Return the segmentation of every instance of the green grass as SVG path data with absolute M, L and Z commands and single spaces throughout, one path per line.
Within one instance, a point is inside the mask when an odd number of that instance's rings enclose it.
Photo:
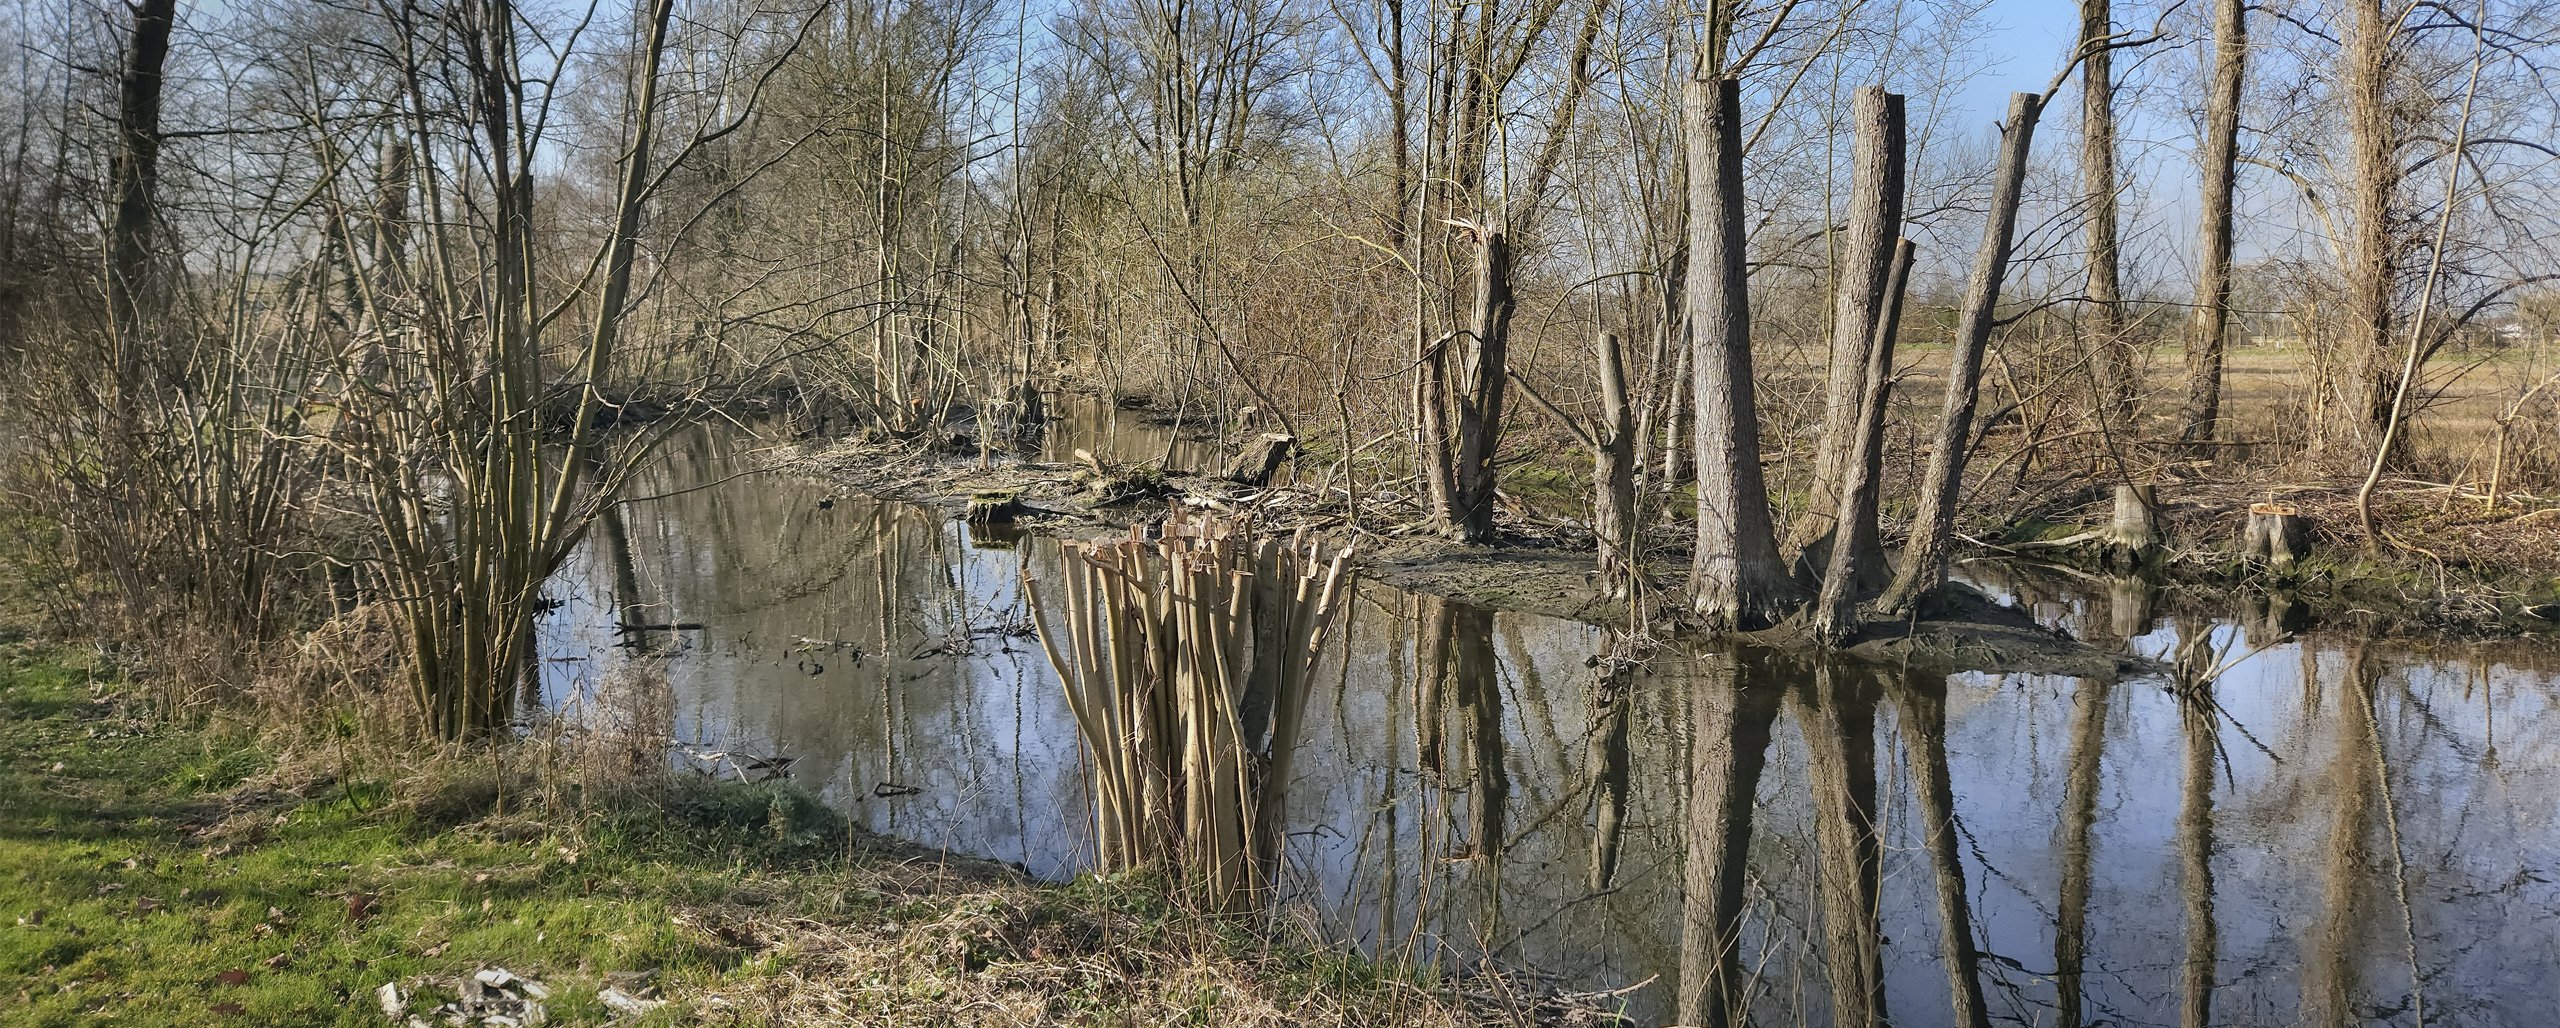
M 794 788 L 653 776 L 581 797 L 574 783 L 543 786 L 522 766 L 500 775 L 487 758 L 416 758 L 382 773 L 302 733 L 155 720 L 93 657 L 59 646 L 0 638 L 0 1011 L 6 1024 L 385 1024 L 374 990 L 399 981 L 412 1013 L 427 1015 L 478 968 L 497 966 L 547 985 L 549 1023 L 1452 1024 L 1482 1016 L 1422 972 L 1385 965 L 1242 918 L 1197 916 L 1142 875 L 1042 885 L 991 865 L 956 863 L 849 831 L 842 819 Z M 672 1002 L 643 1018 L 613 1018 L 598 992 L 645 981 Z M 519 765 L 532 763 L 529 744 L 502 751 Z M 500 803 L 499 781 L 522 794 Z
M 717 890 L 735 876 L 727 869 L 673 864 L 644 826 L 573 843 L 546 832 L 512 839 L 372 807 L 390 792 L 386 783 L 335 782 L 302 795 L 242 785 L 268 770 L 268 757 L 245 738 L 152 723 L 56 651 L 9 646 L 0 675 L 0 913 L 0 998 L 17 1024 L 181 1023 L 228 1016 L 260 1023 L 379 1025 L 374 990 L 386 981 L 467 974 L 482 964 L 500 965 L 553 986 L 552 1014 L 575 1021 L 603 1016 L 594 998 L 606 972 L 647 971 L 667 988 L 708 982 L 742 970 L 747 954 L 709 934 L 677 923 L 669 899 Z M 451 995 L 417 989 L 420 1013 Z

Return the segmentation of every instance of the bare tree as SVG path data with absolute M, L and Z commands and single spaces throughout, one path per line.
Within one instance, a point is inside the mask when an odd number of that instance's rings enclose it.
M 1806 599 L 1779 557 L 1760 461 L 1758 410 L 1752 367 L 1741 153 L 1743 142 L 1738 79 L 1712 74 L 1713 66 L 1702 53 L 1697 77 L 1688 84 L 1683 116 L 1688 138 L 1689 225 L 1688 310 L 1695 405 L 1696 533 L 1691 586 L 1693 607 L 1713 629 L 1747 630 L 1771 625 Z
M 2102 417 L 2118 424 L 2128 421 L 2138 392 L 2120 281 L 2122 256 L 2119 238 L 2119 183 L 2112 56 L 2114 31 L 2110 0 L 2082 0 L 2080 49 L 2082 65 L 2081 171 L 2087 251 L 2087 296 L 2090 307 L 2084 338 Z
M 1841 544 L 1839 513 L 1852 475 L 1852 454 L 1862 441 L 1861 406 L 1869 385 L 1871 356 L 1878 342 L 1878 312 L 1885 306 L 1889 272 L 1903 215 L 1906 162 L 1904 96 L 1866 85 L 1853 95 L 1851 116 L 1854 141 L 1847 224 L 1837 251 L 1829 372 L 1819 448 L 1807 506 L 1789 534 L 1787 545 L 1807 575 L 1830 559 L 1823 555 Z M 1856 567 L 1875 569 L 1878 576 L 1886 563 L 1879 529 L 1871 506 L 1861 518 L 1847 523 L 1846 543 Z
M 1997 305 L 2008 267 L 2034 129 L 2042 108 L 2042 97 L 2032 93 L 2014 93 L 2001 128 L 2002 137 L 1982 239 L 1962 295 L 1943 405 L 1910 538 L 1881 606 L 1890 614 L 1913 612 L 1923 598 L 1945 582 L 1951 556 L 1955 511 L 1972 442 L 1983 360 L 1995 326 Z
M 2180 440 L 2196 453 L 2207 452 L 2217 436 L 2217 423 L 2221 417 L 2223 376 L 2229 329 L 2239 107 L 2247 70 L 2247 0 L 2217 0 L 2214 10 L 2214 53 L 2212 75 L 2200 132 L 2201 195 L 2198 240 L 2198 276 L 2186 352 L 2187 404 Z

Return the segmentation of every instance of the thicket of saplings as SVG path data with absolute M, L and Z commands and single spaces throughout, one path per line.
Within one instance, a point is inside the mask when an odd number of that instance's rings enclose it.
M 91 5 L 15 5 L 0 185 L 10 543 L 14 562 L 63 627 L 128 641 L 172 708 L 236 697 L 367 716 L 413 739 L 487 740 L 522 722 L 545 583 L 679 424 L 754 409 L 921 442 L 1039 395 L 1146 396 L 1158 411 L 1226 433 L 1289 435 L 1298 487 L 1376 529 L 1419 524 L 1468 543 L 1541 528 L 1505 498 L 1565 480 L 1610 587 L 1678 596 L 1709 631 L 1799 618 L 1830 640 L 1926 601 L 1976 527 L 2207 488 L 2242 506 L 2282 484 L 2352 496 L 2363 523 L 2321 529 L 2387 545 L 2374 500 L 2414 482 L 2514 512 L 2557 481 L 2549 241 L 2552 13 L 2518 1 L 2418 14 L 2370 2 L 2082 4 L 2084 32 L 2000 112 L 1968 107 L 1990 14 L 1965 2 L 1542 0 L 1498 6 L 1272 0 L 778 0 L 520 5 L 507 0 Z

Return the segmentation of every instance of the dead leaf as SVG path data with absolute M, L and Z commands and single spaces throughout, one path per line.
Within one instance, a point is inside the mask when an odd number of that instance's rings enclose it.
M 43 908 L 37 908 L 32 910 L 27 914 L 17 919 L 17 926 L 28 927 L 42 926 L 49 912 Z
M 245 1015 L 245 1007 L 238 1003 L 226 1001 L 215 1005 L 211 1008 L 213 1012 L 224 1016 L 236 1017 Z
M 345 897 L 345 911 L 347 919 L 351 921 L 360 920 L 371 914 L 375 899 L 371 893 L 351 893 Z
M 287 967 L 291 964 L 290 953 L 280 952 L 261 962 L 263 966 L 272 969 L 282 969 Z
M 219 973 L 216 977 L 216 982 L 221 985 L 228 986 L 242 986 L 247 984 L 250 977 L 249 972 L 243 969 L 230 969 Z

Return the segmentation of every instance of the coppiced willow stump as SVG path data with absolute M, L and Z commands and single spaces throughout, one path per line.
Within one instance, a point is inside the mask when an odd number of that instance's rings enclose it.
M 1066 542 L 1055 602 L 1037 581 L 1024 580 L 1044 650 L 1061 680 L 1089 758 L 1099 863 L 1106 871 L 1161 866 L 1218 910 L 1248 909 L 1265 894 L 1277 862 L 1281 810 L 1310 684 L 1343 596 L 1353 584 L 1349 548 L 1330 554 L 1302 533 L 1287 540 L 1254 536 L 1249 521 L 1167 521 L 1161 537 Z M 1269 689 L 1267 733 L 1253 730 L 1248 691 Z
M 2308 520 L 2291 507 L 2272 503 L 2257 503 L 2250 507 L 2240 535 L 2238 548 L 2242 557 L 2250 562 L 2278 570 L 2288 569 L 2311 553 L 2310 527 Z

